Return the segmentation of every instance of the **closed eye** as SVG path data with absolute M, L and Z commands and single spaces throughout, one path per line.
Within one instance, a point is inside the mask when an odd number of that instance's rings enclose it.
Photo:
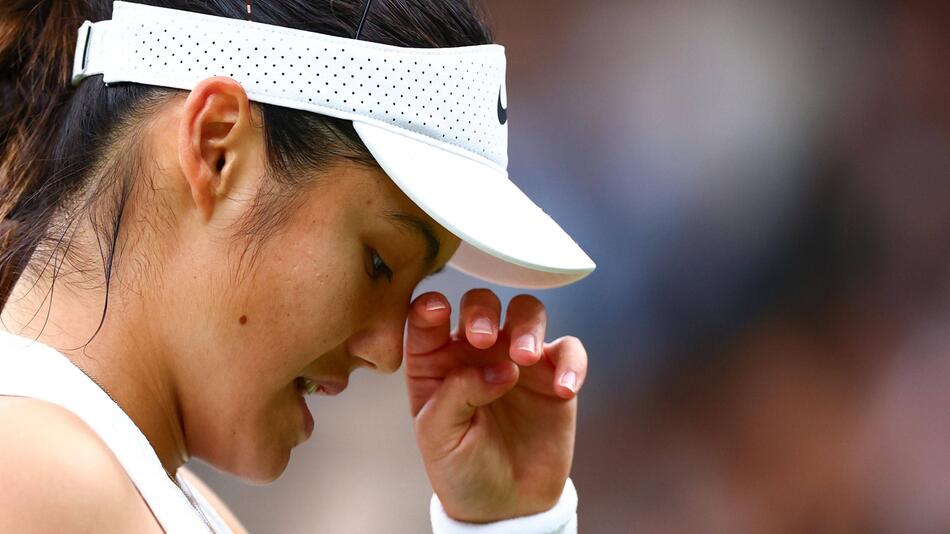
M 385 275 L 390 283 L 392 282 L 393 276 L 393 272 L 383 260 L 377 250 L 369 247 L 369 252 L 370 260 L 368 268 L 368 274 L 372 280 L 377 280 L 380 276 Z

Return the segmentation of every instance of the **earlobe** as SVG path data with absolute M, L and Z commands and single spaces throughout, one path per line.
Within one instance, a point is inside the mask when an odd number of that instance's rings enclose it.
M 252 146 L 246 140 L 251 133 L 250 122 L 250 105 L 245 90 L 235 81 L 225 77 L 216 77 L 203 80 L 192 90 L 183 106 L 178 135 L 178 157 L 183 177 L 188 182 L 193 202 L 203 220 L 210 220 L 217 202 L 234 187 L 242 162 L 247 160 Z

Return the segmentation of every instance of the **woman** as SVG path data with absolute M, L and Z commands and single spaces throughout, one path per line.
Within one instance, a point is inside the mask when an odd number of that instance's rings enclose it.
M 506 180 L 504 58 L 488 33 L 469 3 L 430 0 L 265 2 L 150 0 L 149 6 L 104 0 L 9 2 L 1 9 L 4 218 L 2 342 L 0 365 L 0 531 L 96 530 L 96 532 L 243 531 L 231 512 L 182 465 L 193 456 L 249 481 L 271 482 L 286 469 L 291 449 L 308 438 L 314 427 L 303 394 L 339 394 L 356 368 L 395 373 L 405 350 L 407 383 L 417 440 L 434 494 L 430 508 L 436 532 L 574 532 L 576 499 L 568 476 L 573 449 L 577 393 L 586 375 L 586 352 L 575 337 L 544 343 L 545 308 L 527 294 L 512 299 L 502 319 L 499 299 L 485 288 L 467 292 L 459 305 L 459 329 L 450 332 L 450 302 L 438 292 L 411 298 L 415 285 L 447 264 L 510 286 L 550 287 L 575 281 L 593 270 L 593 264 L 563 232 Z

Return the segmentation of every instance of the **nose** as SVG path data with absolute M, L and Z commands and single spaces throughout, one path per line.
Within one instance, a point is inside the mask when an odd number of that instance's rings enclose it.
M 403 339 L 407 310 L 401 310 L 403 312 L 390 314 L 386 317 L 382 317 L 362 330 L 350 337 L 348 344 L 348 352 L 363 362 L 359 362 L 380 373 L 391 374 L 397 371 L 401 365 L 403 350 Z

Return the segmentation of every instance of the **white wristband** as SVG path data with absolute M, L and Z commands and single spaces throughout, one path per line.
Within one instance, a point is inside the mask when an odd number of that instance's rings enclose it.
M 568 478 L 558 502 L 551 509 L 537 514 L 481 524 L 461 522 L 448 516 L 437 496 L 433 494 L 430 504 L 430 512 L 433 534 L 497 534 L 510 533 L 533 534 L 577 534 L 577 519 L 576 512 L 578 500 L 576 490 L 570 478 Z

